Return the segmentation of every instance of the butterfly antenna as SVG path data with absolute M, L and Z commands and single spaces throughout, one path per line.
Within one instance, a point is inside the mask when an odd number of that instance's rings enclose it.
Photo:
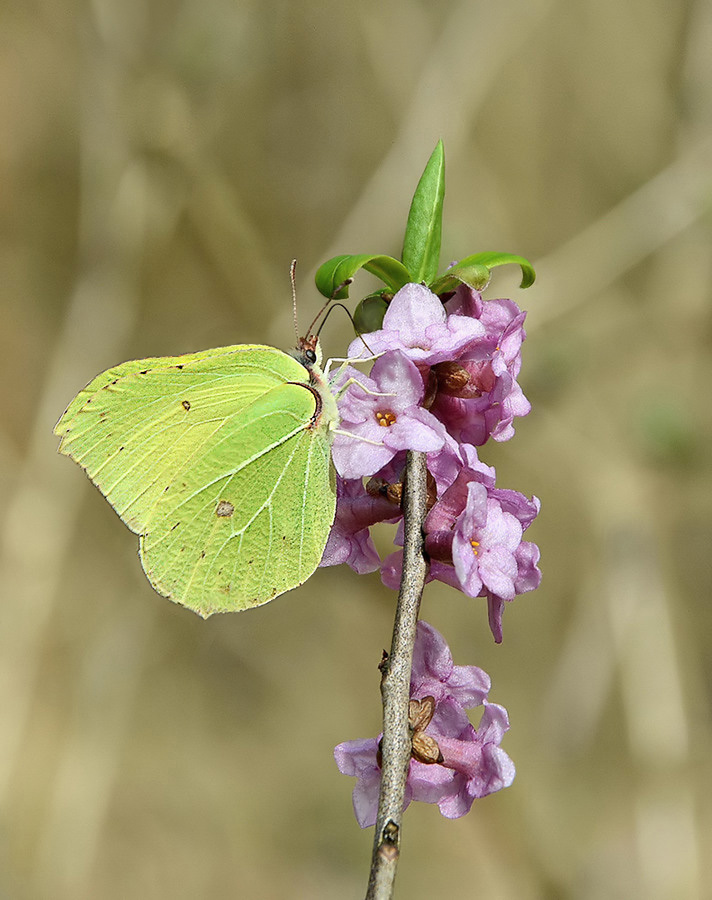
M 341 308 L 345 311 L 351 322 L 357 335 L 361 340 L 368 351 L 373 357 L 375 355 L 367 343 L 362 334 L 358 329 L 353 316 L 346 306 L 341 303 L 335 303 L 326 313 L 316 333 L 317 338 L 332 311 L 337 308 Z
M 353 282 L 353 278 L 348 278 L 338 285 L 333 291 L 331 295 L 319 311 L 310 325 L 307 334 L 308 336 L 312 334 L 312 330 L 317 322 L 329 305 L 333 302 L 335 298 L 342 290 Z M 327 318 L 325 317 L 316 333 L 317 336 Z M 343 304 L 336 304 L 343 307 Z
M 296 270 L 297 260 L 293 259 L 290 266 L 290 277 L 293 305 L 293 315 L 295 331 L 298 343 L 300 338 L 297 315 L 296 275 Z

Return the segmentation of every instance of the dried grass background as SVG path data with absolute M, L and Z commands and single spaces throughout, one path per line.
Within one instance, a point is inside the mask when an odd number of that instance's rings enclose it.
M 535 408 L 510 444 L 483 449 L 503 485 L 541 496 L 544 511 L 530 534 L 542 547 L 543 587 L 507 608 L 503 646 L 492 644 L 483 605 L 439 585 L 427 588 L 422 616 L 446 634 L 458 663 L 480 663 L 493 677 L 492 699 L 508 707 L 513 727 L 503 744 L 519 768 L 513 788 L 478 803 L 466 818 L 452 823 L 424 804 L 407 811 L 397 897 L 501 900 L 712 897 L 712 743 L 710 739 L 712 584 L 710 329 L 712 146 L 712 6 L 699 0 L 575 0 L 283 2 L 276 0 L 32 0 L 3 6 L 0 34 L 0 262 L 2 273 L 0 488 L 2 495 L 0 645 L 0 896 L 19 899 L 358 898 L 364 893 L 371 838 L 352 819 L 351 780 L 338 774 L 331 755 L 336 742 L 379 732 L 378 660 L 390 634 L 394 598 L 375 576 L 358 577 L 346 569 L 320 571 L 302 588 L 257 611 L 203 621 L 151 592 L 136 558 L 136 541 L 77 467 L 56 455 L 52 426 L 72 395 L 97 372 L 121 360 L 251 341 L 292 344 L 288 262 L 298 256 L 301 320 L 317 311 L 314 268 L 335 252 L 398 252 L 410 196 L 431 149 L 442 135 L 448 160 L 443 261 L 488 248 L 521 253 L 537 264 L 538 284 L 521 293 L 514 272 L 498 270 L 488 296 L 512 296 L 530 311 L 522 383 Z M 342 355 L 350 330 L 334 316 L 323 338 L 328 355 Z

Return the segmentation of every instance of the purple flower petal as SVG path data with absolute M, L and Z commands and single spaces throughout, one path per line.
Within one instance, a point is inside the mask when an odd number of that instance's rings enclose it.
M 411 697 L 421 699 L 426 696 L 433 696 L 437 702 L 451 697 L 465 709 L 481 705 L 486 700 L 491 684 L 489 677 L 483 670 L 475 666 L 455 666 L 449 648 L 442 635 L 429 624 L 422 620 L 418 622 L 411 677 Z
M 364 488 L 361 479 L 348 480 L 337 477 L 337 507 L 335 520 L 329 535 L 320 566 L 347 564 L 359 574 L 375 571 L 380 566 L 380 559 L 370 536 L 369 527 L 378 522 L 395 520 L 401 512 L 384 498 L 370 496 Z
M 376 820 L 381 777 L 381 771 L 377 764 L 377 754 L 379 738 L 348 741 L 338 745 L 334 750 L 334 756 L 339 770 L 346 775 L 356 776 L 358 780 L 353 792 L 353 808 L 360 827 L 364 828 L 374 824 Z
M 412 799 L 419 802 L 438 804 L 451 793 L 454 774 L 452 770 L 440 765 L 424 764 L 416 760 L 411 760 L 408 775 L 408 783 Z
M 475 318 L 461 316 L 448 316 L 439 298 L 426 287 L 419 284 L 406 284 L 392 299 L 385 314 L 381 330 L 364 335 L 364 339 L 373 354 L 395 349 L 405 352 L 409 358 L 420 364 L 432 365 L 439 362 L 456 358 L 467 350 L 473 348 L 486 337 L 485 326 Z M 349 357 L 356 358 L 368 355 L 362 339 L 358 338 L 349 346 Z

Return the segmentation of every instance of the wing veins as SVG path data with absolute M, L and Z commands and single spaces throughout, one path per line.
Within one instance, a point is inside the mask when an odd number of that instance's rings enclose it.
M 224 539 L 222 544 L 215 554 L 216 560 L 232 540 L 236 537 L 240 537 L 240 545 L 238 549 L 238 555 L 241 548 L 242 540 L 250 526 L 266 509 L 270 509 L 270 517 L 273 498 L 280 484 L 291 465 L 298 448 L 299 442 L 297 439 L 294 449 L 285 464 L 280 475 L 271 491 L 269 495 L 245 526 L 238 531 L 234 531 Z M 304 514 L 302 511 L 302 526 L 304 521 Z M 233 576 L 237 565 L 237 559 L 233 571 Z M 208 571 L 212 571 L 213 563 Z
M 133 463 L 125 468 L 114 482 L 102 490 L 107 494 L 113 492 L 124 480 L 128 478 L 150 458 L 153 462 L 153 469 L 157 469 L 157 464 L 169 455 L 176 443 L 187 435 L 192 428 L 204 426 L 217 421 L 219 426 L 206 435 L 187 458 L 182 461 L 180 466 L 168 481 L 168 487 L 175 482 L 180 472 L 185 470 L 188 464 L 221 429 L 227 428 L 233 419 L 247 410 L 248 406 L 226 417 L 221 417 L 190 424 L 186 423 L 186 430 L 182 431 L 170 447 L 166 448 L 160 456 L 156 457 L 152 448 L 148 447 L 143 455 L 136 457 Z M 183 500 L 181 504 L 189 501 L 198 493 L 214 484 L 227 475 L 234 476 L 265 453 L 277 447 L 307 426 L 302 425 L 259 452 L 231 472 L 223 473 L 213 481 L 203 485 L 191 495 Z M 279 409 L 265 412 L 241 425 L 235 432 L 225 436 L 224 440 L 235 440 L 245 428 L 279 413 Z M 133 505 L 159 482 L 158 475 L 150 481 L 131 500 L 126 509 Z M 100 472 L 115 457 L 118 451 L 113 452 L 90 477 L 95 480 Z M 176 427 L 176 423 L 167 423 L 158 431 L 153 433 L 155 436 L 166 430 Z M 150 429 L 148 425 L 140 434 Z M 81 465 L 81 459 L 77 458 L 77 462 Z
M 296 428 L 268 446 L 261 449 L 250 458 L 241 462 L 239 466 L 230 471 L 223 472 L 217 477 L 210 481 L 203 484 L 191 494 L 180 500 L 176 508 L 177 509 L 189 502 L 202 492 L 225 478 L 232 478 L 238 474 L 249 465 L 258 460 L 267 453 L 283 444 L 300 433 L 306 430 L 307 425 L 305 424 Z M 280 410 L 275 410 L 260 417 L 260 419 L 279 414 Z M 253 423 L 246 423 L 245 427 Z M 235 436 L 230 434 L 229 439 Z

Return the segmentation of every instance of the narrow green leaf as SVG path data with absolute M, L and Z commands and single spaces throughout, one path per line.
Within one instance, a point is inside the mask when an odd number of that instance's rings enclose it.
M 444 149 L 442 141 L 439 141 L 428 162 L 417 186 L 410 208 L 403 244 L 402 261 L 413 277 L 414 282 L 430 282 L 437 276 L 441 245 L 443 203 L 445 187 Z
M 483 265 L 490 269 L 499 266 L 512 263 L 520 266 L 522 271 L 522 280 L 520 286 L 522 288 L 526 288 L 532 285 L 535 280 L 535 272 L 533 267 L 530 262 L 523 257 L 507 253 L 491 252 L 481 252 L 467 257 L 458 262 L 455 268 L 461 268 L 476 265 Z
M 349 284 L 336 291 L 346 281 L 352 278 L 358 270 L 362 268 L 380 278 L 392 292 L 396 292 L 405 284 L 413 280 L 410 274 L 402 263 L 389 256 L 373 254 L 341 255 L 332 258 L 320 266 L 316 273 L 315 280 L 318 290 L 326 297 L 337 299 L 347 299 Z

